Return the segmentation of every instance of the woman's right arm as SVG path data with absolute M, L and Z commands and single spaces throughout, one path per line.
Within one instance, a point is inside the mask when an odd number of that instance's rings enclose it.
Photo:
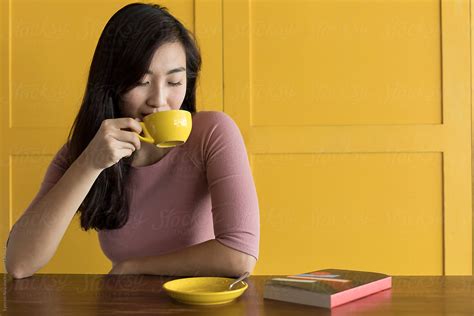
M 69 167 L 60 179 L 33 207 L 23 214 L 15 224 L 10 234 L 5 255 L 5 264 L 7 272 L 15 278 L 22 278 L 30 276 L 49 262 L 53 256 L 72 219 L 101 171 L 80 162 L 81 156 Z
M 55 253 L 65 233 L 75 214 L 102 170 L 118 162 L 122 157 L 130 156 L 133 151 L 140 148 L 140 143 L 137 135 L 131 132 L 120 130 L 120 128 L 131 128 L 139 133 L 141 132 L 141 127 L 138 122 L 127 118 L 105 120 L 95 137 L 83 152 L 69 167 L 58 181 L 46 194 L 27 209 L 14 225 L 9 236 L 5 257 L 5 265 L 7 272 L 15 278 L 23 278 L 31 276 L 38 270 L 48 263 Z

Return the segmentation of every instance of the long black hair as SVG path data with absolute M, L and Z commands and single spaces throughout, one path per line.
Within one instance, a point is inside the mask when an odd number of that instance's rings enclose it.
M 133 87 L 145 75 L 155 50 L 163 44 L 176 42 L 180 42 L 185 48 L 187 85 L 186 94 L 180 109 L 196 113 L 196 83 L 201 65 L 201 59 L 198 45 L 192 33 L 185 28 L 182 23 L 170 14 L 167 8 L 156 4 L 132 3 L 123 7 L 110 18 L 103 30 L 94 53 L 90 68 L 87 84 L 81 106 L 69 133 L 67 145 L 67 158 L 69 165 L 78 158 L 96 134 L 103 120 L 122 117 L 119 105 L 122 95 Z M 116 229 L 124 226 L 128 220 L 129 213 L 127 192 L 131 189 L 125 186 L 133 155 L 128 158 L 123 158 L 117 163 L 101 172 L 79 208 L 81 228 L 86 231 L 90 229 Z

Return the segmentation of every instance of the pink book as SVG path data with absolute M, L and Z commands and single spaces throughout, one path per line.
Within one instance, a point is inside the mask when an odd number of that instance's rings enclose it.
M 392 280 L 391 276 L 380 273 L 350 270 L 330 269 L 324 269 L 295 275 L 291 275 L 284 277 L 273 278 L 266 281 L 264 289 L 264 298 L 320 307 L 332 308 L 381 291 L 391 288 Z

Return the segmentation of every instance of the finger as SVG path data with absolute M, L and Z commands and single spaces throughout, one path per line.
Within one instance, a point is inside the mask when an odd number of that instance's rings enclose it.
M 133 132 L 120 130 L 115 131 L 110 134 L 116 139 L 120 141 L 129 143 L 133 145 L 136 150 L 140 149 L 141 147 L 140 139 L 139 139 L 138 135 Z
M 127 158 L 131 156 L 133 154 L 134 150 L 130 149 L 122 149 L 120 152 L 120 153 L 122 157 L 123 158 Z
M 127 158 L 131 156 L 133 152 L 133 150 L 124 148 L 123 149 L 119 149 L 117 152 L 118 158 L 115 158 L 114 162 L 115 164 L 117 163 L 124 158 Z M 114 266 L 113 269 L 115 268 Z
M 142 131 L 142 128 L 139 122 L 134 119 L 130 117 L 126 117 L 124 118 L 120 118 L 112 119 L 113 125 L 118 129 L 132 129 L 130 130 L 137 132 L 139 135 Z
M 114 146 L 118 149 L 129 149 L 133 151 L 137 150 L 134 144 L 126 141 L 122 141 L 121 139 L 116 137 L 116 135 L 109 135 L 113 138 L 114 142 Z

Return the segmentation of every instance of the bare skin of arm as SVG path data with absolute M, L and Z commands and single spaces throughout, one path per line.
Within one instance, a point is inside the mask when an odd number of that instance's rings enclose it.
M 129 156 L 136 150 L 142 148 L 137 134 L 133 132 L 140 133 L 142 129 L 139 123 L 131 118 L 105 119 L 96 134 L 83 152 L 69 167 L 58 181 L 46 194 L 21 216 L 14 226 L 9 237 L 5 257 L 5 265 L 7 272 L 15 278 L 24 278 L 32 275 L 38 270 L 47 264 L 54 255 L 65 233 L 75 214 L 90 190 L 97 178 L 103 170 L 115 164 L 124 157 Z M 131 129 L 134 131 L 127 131 L 121 129 Z

